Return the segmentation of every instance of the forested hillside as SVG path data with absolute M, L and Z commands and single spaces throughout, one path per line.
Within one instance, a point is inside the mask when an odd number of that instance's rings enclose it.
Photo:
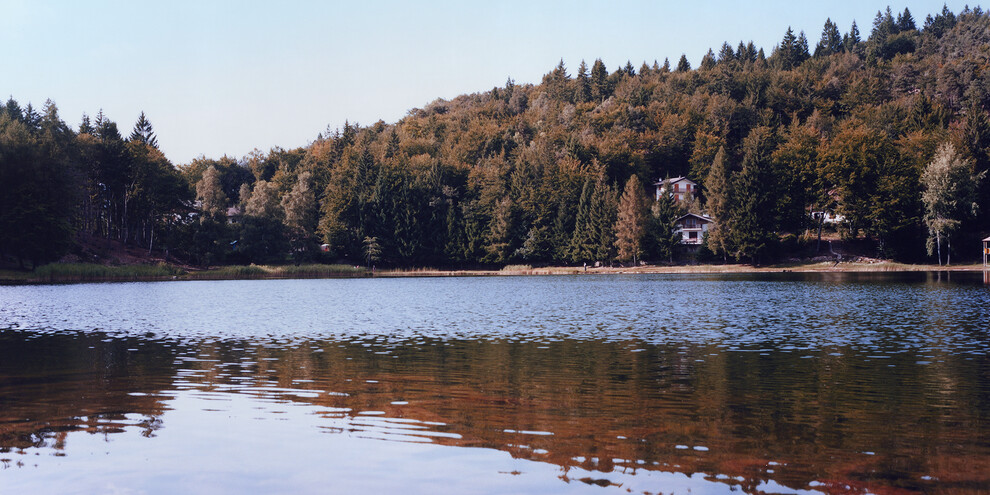
M 878 256 L 911 260 L 944 260 L 951 249 L 965 256 L 976 238 L 990 234 L 990 180 L 981 180 L 990 166 L 990 15 L 977 8 L 954 13 L 945 8 L 918 22 L 907 9 L 899 13 L 886 9 L 861 34 L 855 22 L 845 32 L 826 19 L 818 44 L 788 28 L 770 54 L 750 43 L 724 43 L 692 68 L 685 57 L 608 69 L 600 60 L 568 68 L 562 60 L 538 85 L 508 83 L 488 91 L 433 102 L 393 124 L 349 125 L 320 134 L 307 148 L 252 153 L 242 158 L 201 158 L 176 169 L 158 149 L 152 126 L 143 115 L 128 138 L 103 113 L 72 130 L 62 121 L 52 101 L 40 111 L 10 99 L 0 112 L 0 256 L 41 264 L 70 252 L 77 234 L 116 239 L 200 264 L 349 259 L 397 265 L 612 262 L 635 259 L 668 260 L 677 256 L 672 221 L 684 211 L 704 212 L 716 219 L 701 256 L 758 263 L 817 236 L 822 226 L 809 213 L 824 210 L 845 217 L 838 230 L 844 237 L 874 239 Z M 652 199 L 655 181 L 686 175 L 703 187 L 700 199 L 684 204 Z

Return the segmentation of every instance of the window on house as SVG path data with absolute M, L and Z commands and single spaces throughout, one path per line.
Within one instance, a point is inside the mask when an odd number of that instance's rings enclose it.
M 695 240 L 697 239 L 697 235 L 698 233 L 694 231 L 690 232 L 689 233 L 689 239 Z

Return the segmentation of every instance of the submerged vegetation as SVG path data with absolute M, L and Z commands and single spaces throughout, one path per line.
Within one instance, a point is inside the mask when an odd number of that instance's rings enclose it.
M 0 111 L 0 261 L 34 267 L 74 252 L 74 236 L 85 234 L 144 248 L 165 258 L 199 266 L 345 262 L 373 267 L 538 265 L 674 259 L 677 255 L 674 219 L 687 211 L 712 215 L 716 224 L 695 259 L 762 263 L 799 250 L 817 250 L 826 214 L 841 219 L 832 235 L 872 241 L 876 257 L 939 263 L 990 230 L 990 180 L 979 181 L 990 167 L 990 16 L 978 7 L 955 14 L 945 7 L 918 25 L 910 12 L 879 11 L 865 40 L 855 22 L 845 34 L 828 19 L 813 49 L 804 33 L 789 29 L 769 54 L 750 43 L 724 44 L 693 69 L 684 55 L 673 68 L 669 60 L 607 69 L 602 61 L 581 62 L 573 75 L 562 61 L 536 85 L 508 82 L 488 91 L 433 102 L 393 124 L 350 125 L 321 134 L 307 147 L 254 152 L 242 158 L 199 158 L 176 169 L 159 150 L 151 124 L 143 114 L 126 139 L 102 112 L 71 130 L 50 100 L 40 112 L 10 99 Z M 673 205 L 651 200 L 655 181 L 686 176 L 702 188 L 699 197 Z M 262 267 L 225 268 L 236 278 L 336 273 L 334 268 Z

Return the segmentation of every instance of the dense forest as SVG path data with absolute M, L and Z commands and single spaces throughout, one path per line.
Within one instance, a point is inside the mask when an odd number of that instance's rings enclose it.
M 562 60 L 537 85 L 514 83 L 414 109 L 396 123 L 328 129 L 306 147 L 254 152 L 242 158 L 199 158 L 176 168 L 159 150 L 153 128 L 143 112 L 128 137 L 102 112 L 71 129 L 50 100 L 39 110 L 10 98 L 0 109 L 0 258 L 24 265 L 54 261 L 77 249 L 80 237 L 122 242 L 184 262 L 202 265 L 346 260 L 402 266 L 608 262 L 644 259 L 664 262 L 680 258 L 673 221 L 686 211 L 708 214 L 716 220 L 696 258 L 759 263 L 807 247 L 822 233 L 821 211 L 842 215 L 837 235 L 874 242 L 877 257 L 946 262 L 952 252 L 966 257 L 974 240 L 990 231 L 990 122 L 990 15 L 978 7 L 954 13 L 945 7 L 919 23 L 908 10 L 878 12 L 866 37 L 854 22 L 845 33 L 827 19 L 816 46 L 789 28 L 769 55 L 751 43 L 723 44 L 693 68 L 685 57 L 608 69 L 599 59 L 569 71 Z M 700 198 L 678 203 L 669 198 L 653 199 L 654 182 L 682 175 L 701 185 Z

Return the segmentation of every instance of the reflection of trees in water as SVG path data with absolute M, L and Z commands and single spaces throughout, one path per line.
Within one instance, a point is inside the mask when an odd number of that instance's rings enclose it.
M 174 374 L 174 351 L 161 343 L 135 338 L 112 338 L 100 332 L 84 333 L 33 333 L 0 330 L 0 453 L 33 448 L 51 448 L 57 451 L 65 450 L 67 433 L 77 431 L 106 435 L 122 432 L 129 428 L 140 428 L 144 436 L 153 437 L 155 431 L 163 427 L 161 417 L 166 408 L 157 392 L 168 387 Z
M 877 489 L 899 487 L 925 488 L 922 475 L 986 482 L 990 464 L 985 428 L 981 428 L 980 381 L 989 363 L 945 356 L 936 368 L 919 363 L 916 352 L 892 353 L 884 359 L 843 346 L 805 352 L 765 345 L 767 352 L 728 352 L 715 345 L 659 346 L 636 342 L 558 340 L 537 342 L 410 339 L 396 344 L 382 338 L 300 345 L 296 348 L 255 346 L 236 353 L 219 347 L 208 356 L 221 362 L 234 362 L 249 354 L 255 366 L 239 369 L 272 386 L 336 392 L 311 398 L 285 397 L 334 409 L 333 418 L 352 418 L 361 411 L 383 411 L 385 418 L 406 418 L 435 423 L 430 429 L 459 436 L 429 437 L 439 444 L 496 448 L 518 457 L 554 463 L 567 471 L 571 468 L 599 471 L 650 469 L 740 476 L 753 482 L 770 477 L 789 486 L 805 487 L 810 480 L 835 481 Z M 947 405 L 941 383 L 946 368 L 962 383 L 951 393 L 958 402 Z M 333 427 L 342 433 L 384 426 L 368 421 Z
M 320 431 L 498 449 L 519 457 L 560 465 L 565 478 L 573 470 L 632 473 L 642 469 L 743 477 L 742 488 L 753 491 L 761 479 L 771 479 L 790 487 L 806 487 L 813 479 L 876 491 L 933 488 L 921 475 L 965 487 L 990 482 L 990 454 L 986 416 L 990 399 L 984 382 L 990 370 L 988 359 L 939 354 L 939 363 L 921 364 L 918 352 L 861 351 L 838 346 L 814 351 L 778 348 L 771 343 L 731 352 L 714 345 L 655 345 L 634 341 L 548 339 L 544 342 L 504 340 L 439 340 L 422 337 L 393 342 L 384 337 L 357 338 L 347 341 L 213 341 L 179 347 L 156 341 L 131 338 L 109 340 L 102 334 L 52 334 L 26 340 L 13 332 L 1 333 L 0 444 L 4 449 L 65 448 L 65 433 L 79 430 L 105 434 L 138 428 L 148 437 L 161 427 L 165 403 L 157 394 L 188 384 L 206 392 L 240 392 L 319 406 L 328 422 Z M 381 416 L 358 414 L 378 410 Z M 606 477 L 587 478 L 595 484 Z

